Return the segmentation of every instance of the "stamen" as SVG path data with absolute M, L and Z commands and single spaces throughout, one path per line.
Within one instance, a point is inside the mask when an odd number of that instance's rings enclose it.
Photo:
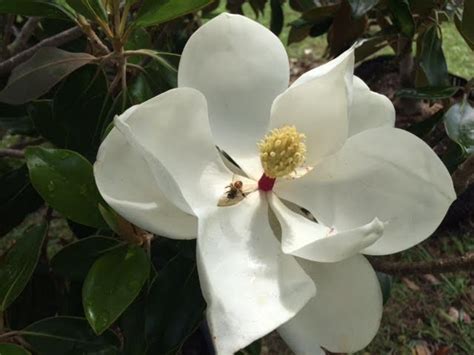
M 305 139 L 305 135 L 298 132 L 294 126 L 284 126 L 270 131 L 258 145 L 260 152 L 260 156 L 266 177 L 274 179 L 278 177 L 287 176 L 304 163 L 306 150 Z

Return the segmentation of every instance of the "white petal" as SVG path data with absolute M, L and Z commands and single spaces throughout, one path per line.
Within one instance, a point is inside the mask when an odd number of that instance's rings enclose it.
M 379 256 L 404 250 L 422 241 L 432 234 L 442 220 L 449 206 L 455 198 L 455 194 L 449 173 L 441 161 L 426 143 L 415 136 L 403 130 L 391 128 L 376 128 L 364 131 L 349 138 L 343 148 L 336 154 L 326 159 L 312 171 L 298 180 L 278 183 L 274 188 L 278 195 L 311 211 L 317 219 L 327 225 L 334 226 L 339 230 L 355 228 L 369 222 L 377 217 L 385 223 L 383 236 L 375 243 L 362 252 Z
M 288 58 L 284 47 L 279 39 L 265 27 L 243 16 L 224 14 L 218 16 L 199 28 L 191 37 L 184 48 L 178 71 L 178 86 L 195 88 L 204 94 L 208 102 L 211 127 L 217 145 L 231 156 L 249 175 L 260 177 L 262 171 L 260 166 L 245 166 L 245 160 L 257 155 L 257 143 L 264 135 L 268 127 L 271 105 L 276 96 L 288 87 L 289 79 L 289 67 Z
M 306 275 L 293 257 L 282 253 L 279 242 L 274 236 L 268 221 L 268 206 L 264 194 L 252 193 L 240 203 L 231 207 L 217 208 L 214 213 L 207 216 L 200 216 L 197 252 L 198 267 L 202 290 L 207 303 L 207 319 L 218 355 L 232 354 L 275 329 L 295 315 L 315 293 L 315 287 L 310 278 Z
M 367 85 L 359 78 L 354 75 L 353 82 L 353 100 L 349 114 L 349 137 L 360 132 L 368 129 L 386 126 L 389 127 L 394 127 L 395 121 L 395 110 L 391 101 L 385 96 L 371 91 Z
M 337 263 L 321 263 L 302 261 L 301 264 L 317 285 L 318 293 L 297 315 L 278 330 L 280 334 L 297 355 L 311 355 L 320 353 L 319 346 L 338 353 L 351 353 L 362 349 L 367 346 L 376 334 L 379 327 L 382 315 L 382 293 L 375 273 L 365 257 L 358 255 Z
M 159 235 L 180 239 L 192 239 L 197 235 L 197 221 L 195 217 L 181 211 L 166 198 L 158 187 L 143 157 L 131 146 L 127 142 L 125 138 L 115 127 L 102 143 L 99 150 L 96 163 L 94 165 L 94 176 L 101 195 L 110 206 L 126 219 L 139 227 Z
M 337 262 L 357 254 L 362 250 L 377 241 L 383 235 L 383 224 L 376 218 L 371 222 L 363 226 L 349 230 L 341 231 L 337 231 L 333 229 L 312 221 L 288 209 L 278 198 L 275 194 L 270 194 L 269 199 L 270 204 L 281 225 L 282 231 L 282 252 L 313 261 L 324 262 Z
M 348 108 L 350 104 L 348 94 L 350 90 L 347 83 L 348 73 L 352 71 L 354 59 L 353 51 L 349 51 L 328 64 L 323 71 L 314 76 L 308 74 L 307 79 L 301 81 L 296 85 L 294 84 L 288 89 L 276 98 L 272 106 L 270 124 L 271 129 L 293 124 L 299 132 L 306 135 L 307 163 L 312 166 L 326 156 L 338 151 L 346 140 L 348 133 Z
M 198 215 L 198 209 L 215 207 L 227 185 L 232 181 L 232 173 L 225 167 L 213 142 L 208 122 L 206 102 L 204 96 L 196 90 L 188 88 L 180 88 L 168 91 L 141 105 L 128 115 L 122 115 L 116 119 L 116 125 L 127 138 L 130 143 L 139 149 L 145 158 L 161 189 L 166 196 L 182 209 Z

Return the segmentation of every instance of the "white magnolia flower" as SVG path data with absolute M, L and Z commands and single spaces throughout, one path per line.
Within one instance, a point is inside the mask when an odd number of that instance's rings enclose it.
M 129 109 L 116 119 L 114 128 L 102 144 L 94 169 L 97 183 L 104 198 L 116 211 L 135 224 L 154 233 L 179 239 L 197 238 L 197 259 L 202 290 L 207 303 L 207 318 L 218 354 L 232 354 L 276 328 L 297 354 L 323 354 L 321 346 L 334 352 L 356 351 L 366 346 L 376 334 L 382 316 L 382 296 L 375 272 L 362 254 L 383 255 L 407 249 L 428 237 L 440 223 L 455 195 L 449 174 L 439 159 L 423 141 L 405 131 L 394 128 L 394 108 L 387 98 L 371 91 L 353 72 L 353 48 L 332 61 L 306 73 L 289 87 L 289 63 L 283 44 L 270 31 L 250 19 L 235 15 L 223 14 L 205 24 L 188 41 L 180 62 L 177 88 Z M 216 146 L 238 164 L 240 171 L 223 159 Z M 299 207 L 306 209 L 318 222 L 305 216 Z M 279 223 L 269 223 L 276 218 Z

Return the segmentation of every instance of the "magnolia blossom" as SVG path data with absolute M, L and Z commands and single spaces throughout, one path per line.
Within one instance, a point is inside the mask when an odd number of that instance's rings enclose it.
M 197 235 L 197 262 L 202 290 L 207 303 L 207 318 L 217 354 L 231 354 L 276 329 L 297 354 L 324 354 L 322 347 L 334 352 L 353 352 L 365 347 L 376 334 L 382 316 L 382 295 L 375 272 L 362 254 L 381 255 L 399 252 L 424 240 L 436 229 L 455 196 L 449 173 L 435 154 L 424 142 L 408 132 L 394 128 L 395 110 L 387 98 L 371 91 L 361 80 L 353 75 L 354 51 L 350 49 L 337 58 L 306 73 L 289 86 L 289 63 L 283 44 L 268 30 L 246 17 L 224 14 L 208 22 L 193 34 L 183 52 L 178 73 L 178 87 L 126 111 L 115 120 L 115 127 L 102 144 L 94 168 L 97 184 L 105 200 L 120 214 L 135 224 L 154 233 L 176 239 L 191 239 Z

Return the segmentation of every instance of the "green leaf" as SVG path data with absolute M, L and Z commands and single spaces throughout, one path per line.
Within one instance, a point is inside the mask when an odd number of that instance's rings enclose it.
M 144 0 L 135 20 L 134 24 L 140 27 L 145 27 L 160 24 L 199 10 L 212 2 L 212 0 L 182 0 L 178 1 L 170 0 Z
M 433 86 L 444 86 L 448 84 L 448 70 L 446 61 L 442 47 L 441 39 L 439 35 L 437 26 L 433 25 L 424 32 L 421 44 L 421 51 L 419 57 L 419 64 L 427 78 L 430 85 Z
M 352 16 L 355 18 L 359 18 L 363 16 L 376 5 L 378 4 L 379 0 L 348 0 L 349 3 L 351 7 L 352 12 Z
M 153 92 L 148 82 L 146 74 L 142 73 L 139 73 L 132 84 L 128 87 L 128 92 L 132 105 L 139 104 L 153 97 Z
M 28 282 L 35 268 L 38 261 L 42 246 L 47 230 L 47 224 L 39 224 L 28 229 L 22 236 L 17 239 L 15 244 L 9 251 L 6 256 L 2 260 L 0 264 L 0 311 L 5 311 L 8 307 L 20 294 Z
M 98 207 L 102 200 L 96 186 L 93 174 L 92 165 L 83 157 L 79 154 L 73 151 L 58 149 L 48 149 L 40 147 L 29 147 L 26 151 L 27 164 L 29 169 L 31 181 L 34 187 L 47 203 L 66 217 L 74 221 L 88 226 L 101 228 L 107 226 L 104 222 Z
M 166 354 L 178 348 L 195 329 L 202 320 L 205 307 L 205 302 L 201 293 L 195 262 L 179 255 L 167 264 L 158 274 L 150 289 L 145 310 L 146 317 L 145 322 L 146 336 L 149 344 L 148 355 Z
M 0 344 L 0 355 L 31 355 L 31 353 L 25 349 L 17 345 L 13 344 Z
M 443 118 L 444 114 L 443 110 L 440 110 L 430 117 L 423 120 L 423 121 L 415 123 L 408 128 L 408 131 L 416 135 L 421 138 L 427 136 L 433 132 L 436 128 Z
M 10 131 L 10 133 L 15 134 L 29 135 L 34 134 L 34 126 L 24 106 L 14 106 L 0 103 L 0 128 Z
M 465 97 L 464 100 L 451 106 L 444 116 L 444 122 L 446 131 L 450 139 L 459 144 L 468 154 L 474 153 L 474 109 Z
M 72 72 L 96 59 L 94 56 L 86 53 L 77 53 L 67 52 L 60 49 L 49 47 L 40 48 L 32 58 L 16 67 L 12 72 L 7 84 L 4 89 L 0 92 L 0 102 L 3 102 L 16 105 L 22 104 L 37 98 L 45 94 L 55 85 Z
M 41 320 L 30 325 L 21 332 L 26 341 L 30 344 L 39 355 L 82 355 L 86 354 L 107 355 L 118 355 L 120 343 L 116 335 L 109 330 L 100 336 L 95 335 L 84 318 L 68 317 L 54 317 Z
M 87 274 L 94 263 L 97 259 L 112 249 L 117 247 L 120 243 L 117 239 L 101 236 L 92 236 L 90 237 L 79 240 L 68 245 L 55 254 L 51 261 L 51 266 L 54 271 L 59 274 L 74 281 L 82 281 L 86 278 Z
M 270 28 L 273 33 L 278 36 L 282 32 L 284 20 L 284 15 L 282 7 L 282 3 L 281 0 L 270 0 L 271 13 L 271 17 Z
M 74 12 L 67 5 L 65 0 L 0 0 L 0 13 L 14 14 L 28 16 L 36 16 L 58 18 L 63 18 L 68 17 L 73 18 Z
M 398 27 L 400 32 L 405 36 L 409 38 L 413 37 L 415 33 L 415 24 L 408 0 L 389 0 L 388 5 L 396 26 Z
M 456 86 L 452 86 L 434 87 L 428 86 L 430 87 L 413 88 L 401 89 L 396 92 L 396 97 L 404 97 L 416 99 L 426 99 L 430 100 L 441 99 L 449 98 L 453 96 L 459 91 L 460 87 Z
M 91 268 L 83 285 L 83 305 L 86 316 L 90 324 L 96 333 L 100 334 L 110 326 L 125 310 L 133 301 L 137 297 L 148 277 L 150 266 L 149 260 L 144 250 L 137 246 L 124 246 L 108 252 L 98 259 Z
M 85 17 L 91 20 L 95 21 L 97 18 L 103 21 L 107 21 L 108 17 L 107 18 L 107 13 L 103 5 L 101 0 L 65 0 L 72 8 Z
M 382 291 L 383 301 L 384 306 L 388 300 L 389 300 L 393 281 L 391 276 L 382 272 L 376 272 L 377 277 Z
M 145 303 L 143 298 L 141 298 L 129 306 L 120 319 L 120 329 L 122 330 L 124 339 L 124 346 L 123 355 L 142 355 L 146 354 L 146 348 L 147 346 L 145 336 Z
M 10 171 L 0 177 L 0 214 L 1 218 L 0 223 L 0 235 L 7 233 L 12 228 L 22 222 L 26 215 L 38 209 L 43 203 L 42 199 L 31 185 L 26 165 L 24 165 L 19 168 Z
M 470 0 L 465 0 L 464 3 L 463 13 L 461 27 L 462 34 L 472 43 L 474 43 L 474 1 Z
M 249 345 L 245 348 L 241 350 L 236 354 L 238 355 L 260 355 L 261 353 L 262 344 L 261 343 L 261 339 L 258 339 Z

